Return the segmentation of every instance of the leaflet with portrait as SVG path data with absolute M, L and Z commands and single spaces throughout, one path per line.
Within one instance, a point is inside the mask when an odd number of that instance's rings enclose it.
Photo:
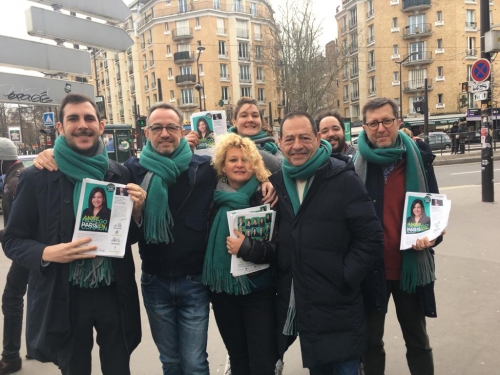
M 275 211 L 270 210 L 270 206 L 267 204 L 246 209 L 230 211 L 227 214 L 230 236 L 237 239 L 233 229 L 235 229 L 256 241 L 269 241 L 272 237 L 275 220 Z M 231 274 L 236 277 L 244 275 L 268 268 L 270 264 L 255 264 L 251 262 L 244 261 L 242 258 L 238 258 L 237 255 L 232 255 L 231 262 Z
M 125 185 L 89 179 L 82 180 L 82 187 L 79 200 L 74 233 L 73 240 L 85 237 L 89 237 L 93 240 L 87 245 L 92 245 L 97 246 L 97 249 L 87 253 L 102 256 L 123 258 L 126 246 L 129 227 L 132 214 L 133 202 L 128 194 Z
M 227 133 L 226 112 L 224 111 L 206 111 L 194 113 L 190 118 L 192 130 L 198 133 L 199 140 L 199 144 L 196 148 L 195 153 L 201 155 L 206 155 L 213 156 L 214 149 L 217 138 L 219 136 Z
M 427 238 L 431 241 L 440 236 L 447 226 L 451 207 L 451 201 L 447 199 L 446 195 L 442 194 L 420 193 L 408 192 L 406 193 L 401 234 L 400 250 L 404 250 L 411 249 L 418 239 Z

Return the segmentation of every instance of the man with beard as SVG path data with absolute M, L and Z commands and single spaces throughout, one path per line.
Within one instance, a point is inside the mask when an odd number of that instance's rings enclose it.
M 343 154 L 351 157 L 356 153 L 356 149 L 352 146 L 345 143 L 345 126 L 342 118 L 339 113 L 335 111 L 328 110 L 322 112 L 316 116 L 315 121 L 322 139 L 326 140 L 332 147 L 332 154 Z
M 87 375 L 91 373 L 91 353 L 94 342 L 92 333 L 95 328 L 100 349 L 101 369 L 103 374 L 130 374 L 129 363 L 131 354 L 141 339 L 140 312 L 134 265 L 131 250 L 131 237 L 138 234 L 138 227 L 132 221 L 124 258 L 109 258 L 86 254 L 97 247 L 89 244 L 92 238 L 82 238 L 72 241 L 76 213 L 83 179 L 88 178 L 115 183 L 127 184 L 127 190 L 134 203 L 133 214 L 135 221 L 140 221 L 146 194 L 139 186 L 127 183 L 130 178 L 129 170 L 109 158 L 105 147 L 100 137 L 104 130 L 104 123 L 100 119 L 95 103 L 88 97 L 77 94 L 69 94 L 61 100 L 58 127 L 60 135 L 55 142 L 54 155 L 59 171 L 51 172 L 30 167 L 24 170 L 19 180 L 16 196 L 2 242 L 4 251 L 8 257 L 30 271 L 29 280 L 27 314 L 27 344 L 33 357 L 41 362 L 52 362 L 60 367 L 62 374 Z

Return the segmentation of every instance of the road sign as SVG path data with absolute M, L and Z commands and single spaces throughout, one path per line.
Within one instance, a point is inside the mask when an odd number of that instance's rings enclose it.
M 479 101 L 486 100 L 488 96 L 488 91 L 484 91 L 480 92 L 474 93 L 474 101 Z
M 490 81 L 483 81 L 485 82 L 476 83 L 472 83 L 470 86 L 470 91 L 471 93 L 475 93 L 488 90 L 490 86 Z
M 487 80 L 489 78 L 491 70 L 491 66 L 490 62 L 486 59 L 478 59 L 473 65 L 471 71 L 471 75 L 472 79 L 476 82 L 483 82 Z
M 89 52 L 80 50 L 31 41 L 0 35 L 0 51 L 8 51 L 8 53 L 0 53 L 0 65 L 18 68 L 34 70 L 49 74 L 66 73 L 87 76 L 91 75 L 91 62 Z
M 124 29 L 52 11 L 35 7 L 30 7 L 26 12 L 26 17 L 27 31 L 29 35 L 56 40 L 64 40 L 65 42 L 88 46 L 111 51 L 120 52 L 125 51 L 135 43 Z
M 131 15 L 131 12 L 123 0 L 103 0 L 99 1 L 77 0 L 28 0 L 32 2 L 43 4 L 50 6 L 54 4 L 60 5 L 64 9 L 78 13 L 84 14 L 93 17 L 104 19 L 113 23 L 119 23 L 123 21 Z
M 43 105 L 59 105 L 63 97 L 69 93 L 77 93 L 86 95 L 94 101 L 94 88 L 92 85 L 78 82 L 38 77 L 13 74 L 0 72 L 0 102 L 20 104 Z
M 46 112 L 44 113 L 43 114 L 43 120 L 44 126 L 49 127 L 54 126 L 54 112 Z

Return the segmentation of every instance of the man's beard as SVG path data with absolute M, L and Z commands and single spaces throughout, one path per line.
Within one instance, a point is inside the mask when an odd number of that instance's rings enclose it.
M 334 137 L 327 139 L 331 146 L 331 144 L 330 140 L 336 140 L 338 145 L 338 146 L 334 148 L 332 145 L 332 153 L 341 153 L 344 151 L 345 145 L 345 138 L 341 138 L 337 137 L 333 138 Z
M 82 150 L 77 147 L 76 146 L 76 142 L 71 141 L 71 143 L 68 143 L 71 149 L 80 154 L 86 156 L 94 156 L 97 150 L 99 143 L 99 138 L 97 137 L 94 142 L 93 147 L 92 147 L 87 150 Z M 83 136 L 94 137 L 95 135 L 94 131 L 84 130 L 83 131 L 75 132 L 70 135 L 74 138 L 81 136 Z

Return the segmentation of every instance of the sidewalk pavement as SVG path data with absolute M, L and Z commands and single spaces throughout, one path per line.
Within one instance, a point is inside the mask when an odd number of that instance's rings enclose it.
M 451 154 L 450 151 L 445 151 L 441 154 L 439 151 L 435 151 L 436 158 L 433 163 L 434 166 L 445 165 L 481 162 L 481 150 L 472 150 L 474 151 L 466 152 L 463 154 Z M 497 150 L 493 152 L 494 160 L 500 160 L 500 148 L 497 148 Z

